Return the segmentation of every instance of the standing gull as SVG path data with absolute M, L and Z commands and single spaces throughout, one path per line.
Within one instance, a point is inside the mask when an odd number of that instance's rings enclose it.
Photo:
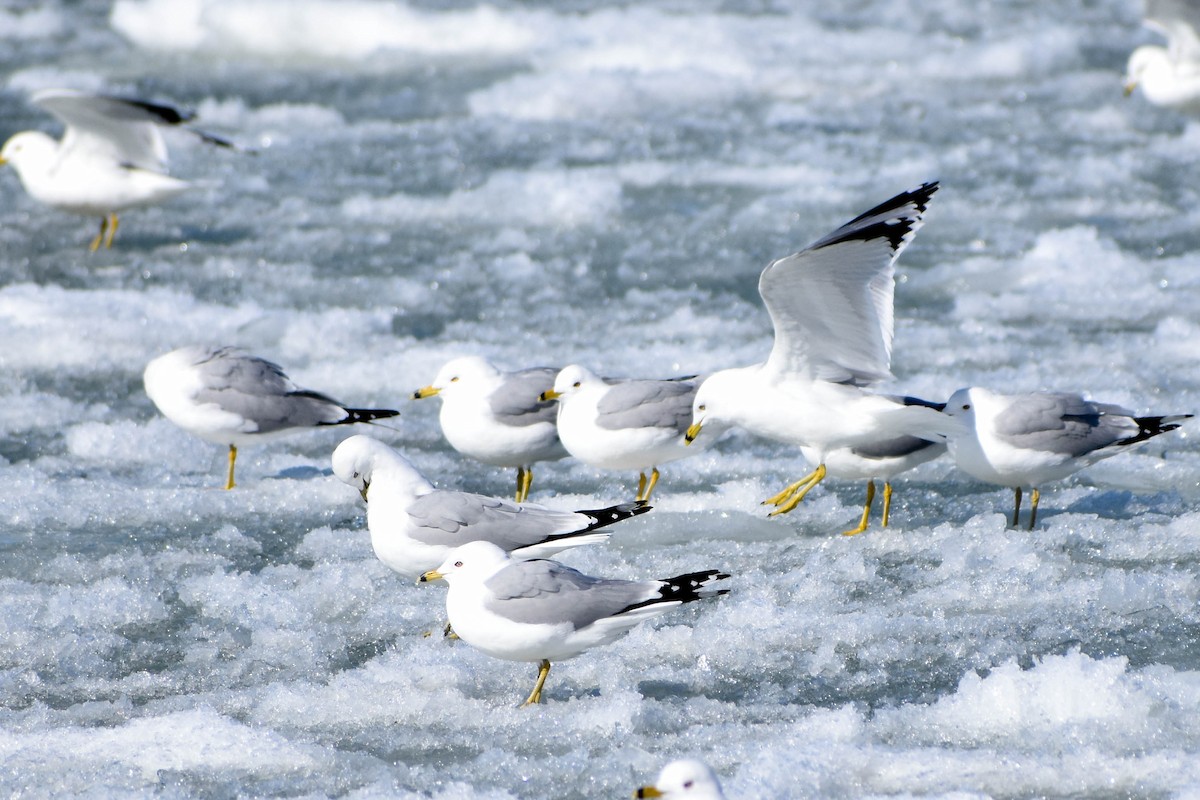
M 757 435 L 810 449 L 810 458 L 818 464 L 811 473 L 764 502 L 776 506 L 772 516 L 789 512 L 828 474 L 827 457 L 838 448 L 876 447 L 899 436 L 936 437 L 955 427 L 930 404 L 870 393 L 862 387 L 891 377 L 890 364 L 893 336 L 894 262 L 923 224 L 924 211 L 938 186 L 935 181 L 899 195 L 862 214 L 800 252 L 769 264 L 759 278 L 759 290 L 774 325 L 774 344 L 766 363 L 716 372 L 703 382 L 694 400 L 693 421 L 687 432 L 687 441 L 694 441 L 704 428 L 741 427 Z
M 296 429 L 367 422 L 399 415 L 395 410 L 349 408 L 324 394 L 298 388 L 276 364 L 229 347 L 186 346 L 157 357 L 146 365 L 143 378 L 146 392 L 162 414 L 178 426 L 207 441 L 229 446 L 227 489 L 233 489 L 237 446 Z
M 179 126 L 213 145 L 237 149 L 231 142 L 185 126 L 194 116 L 168 106 L 139 100 L 60 89 L 38 91 L 31 101 L 67 126 L 59 142 L 40 131 L 22 131 L 9 138 L 0 151 L 0 164 L 11 163 L 28 193 L 39 202 L 71 213 L 101 217 L 100 230 L 88 248 L 94 253 L 100 246 L 111 247 L 118 225 L 117 211 L 160 203 L 185 191 L 191 184 L 167 174 L 167 150 L 159 126 Z
M 1200 113 L 1200 3 L 1195 0 L 1146 0 L 1144 12 L 1146 25 L 1167 37 L 1167 46 L 1149 45 L 1140 46 L 1133 51 L 1128 61 L 1125 80 L 1125 95 L 1129 95 L 1139 87 L 1148 101 L 1159 106 L 1187 113 Z
M 615 470 L 640 469 L 637 500 L 647 502 L 659 478 L 658 465 L 691 455 L 683 438 L 691 418 L 692 401 L 698 384 L 694 377 L 664 380 L 652 379 L 613 380 L 601 378 L 580 365 L 569 365 L 559 372 L 552 390 L 542 393 L 542 399 L 558 399 L 558 432 L 563 444 L 571 455 L 593 466 Z M 649 480 L 644 471 L 651 468 Z
M 485 540 L 520 558 L 537 558 L 552 555 L 573 547 L 605 541 L 610 533 L 598 529 L 651 510 L 647 504 L 629 503 L 598 510 L 559 511 L 532 504 L 517 504 L 497 498 L 465 492 L 436 489 L 407 458 L 381 442 L 365 435 L 355 435 L 342 442 L 331 456 L 334 475 L 359 491 L 367 505 L 367 522 L 373 548 L 378 558 L 392 570 L 413 579 L 441 564 L 453 548 L 472 541 Z
M 881 513 L 881 525 L 886 528 L 889 524 L 892 493 L 891 478 L 937 458 L 948 450 L 945 441 L 933 441 L 911 436 L 899 436 L 867 445 L 839 448 L 829 451 L 824 460 L 827 475 L 835 479 L 866 480 L 867 484 L 863 511 L 858 525 L 852 529 L 844 531 L 844 535 L 856 535 L 867 530 L 876 491 L 875 480 L 883 480 L 883 505 Z M 820 454 L 815 448 L 801 446 L 801 452 L 810 464 L 820 465 Z
M 708 765 L 696 759 L 682 759 L 670 762 L 662 768 L 654 784 L 643 786 L 634 793 L 634 798 L 665 798 L 669 800 L 726 800 L 716 776 Z
M 1120 406 L 1091 402 L 1076 394 L 1042 392 L 1023 394 L 1001 394 L 977 386 L 956 391 L 946 403 L 945 413 L 960 419 L 965 427 L 949 438 L 949 450 L 958 467 L 979 480 L 1015 489 L 1012 527 L 1018 527 L 1023 485 L 1032 487 L 1029 530 L 1035 526 L 1041 484 L 1066 477 L 1091 464 L 1124 451 L 1128 447 L 1179 427 L 1191 414 L 1137 417 Z
M 539 663 L 539 672 L 535 686 L 523 705 L 539 704 L 551 662 L 572 658 L 596 646 L 611 643 L 641 622 L 660 615 L 683 603 L 728 593 L 728 589 L 711 588 L 711 584 L 730 576 L 712 569 L 661 580 L 633 581 L 592 577 L 550 560 L 513 561 L 502 549 L 488 542 L 473 542 L 453 550 L 437 570 L 423 574 L 420 581 L 447 580 L 447 612 L 451 626 L 464 642 L 496 658 Z
M 511 372 L 501 371 L 483 358 L 470 356 L 451 360 L 444 365 L 431 384 L 413 392 L 414 400 L 438 395 L 442 402 L 439 420 L 444 435 L 454 450 L 489 465 L 517 468 L 516 502 L 527 500 L 532 481 L 532 464 L 539 461 L 557 460 L 568 455 L 559 439 L 556 424 L 557 409 L 552 400 L 541 400 L 539 395 L 552 388 L 558 369 L 541 367 Z

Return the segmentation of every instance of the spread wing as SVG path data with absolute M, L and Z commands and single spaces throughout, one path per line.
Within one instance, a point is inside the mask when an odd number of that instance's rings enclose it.
M 933 182 L 899 195 L 868 211 L 798 253 L 773 262 L 761 274 L 758 288 L 773 322 L 775 340 L 766 368 L 777 375 L 799 375 L 812 379 L 863 385 L 890 378 L 890 362 L 893 334 L 894 261 L 923 225 L 923 214 L 938 184 Z
M 139 101 L 62 89 L 51 89 L 34 94 L 32 102 L 63 122 L 67 126 L 60 147 L 63 158 L 76 154 L 103 156 L 121 164 L 154 171 L 166 172 L 168 150 L 157 126 L 161 124 L 179 124 L 190 117 L 170 107 Z
M 1168 39 L 1168 52 L 1176 63 L 1200 61 L 1200 37 L 1197 33 L 1200 29 L 1200 3 L 1195 0 L 1146 0 L 1144 13 L 1146 25 L 1161 32 Z

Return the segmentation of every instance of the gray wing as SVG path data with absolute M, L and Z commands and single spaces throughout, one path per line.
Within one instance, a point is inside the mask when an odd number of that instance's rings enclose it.
M 852 453 L 861 457 L 871 459 L 886 459 L 903 457 L 932 447 L 945 448 L 945 443 L 931 441 L 910 436 L 899 436 L 899 437 L 852 448 Z
M 544 392 L 553 388 L 558 369 L 537 367 L 508 374 L 502 384 L 489 396 L 488 401 L 493 414 L 504 424 L 515 427 L 524 427 L 543 422 L 556 423 L 557 404 L 554 400 L 540 401 L 539 396 Z
M 631 380 L 613 384 L 597 404 L 597 424 L 601 427 L 613 430 L 633 428 L 660 428 L 675 429 L 682 435 L 691 423 L 692 413 L 692 403 L 698 387 L 697 380 Z
M 890 360 L 894 330 L 894 262 L 923 224 L 923 214 L 937 187 L 936 181 L 901 194 L 855 218 L 802 251 L 769 264 L 760 275 L 759 291 L 774 326 L 774 343 L 766 366 L 774 375 L 799 375 L 814 379 L 863 385 L 890 378 Z
M 1116 406 L 1092 403 L 1076 395 L 1061 393 L 1042 393 L 1019 398 L 997 416 L 994 426 L 997 435 L 1015 446 L 1077 457 L 1109 445 L 1124 437 L 1130 428 L 1129 412 Z
M 508 551 L 539 543 L 555 535 L 587 527 L 591 521 L 574 513 L 518 505 L 502 499 L 464 492 L 433 491 L 418 498 L 405 509 L 415 527 L 409 534 L 413 539 L 428 544 L 455 546 L 478 540 L 488 541 Z
M 591 577 L 556 562 L 546 560 L 514 561 L 487 580 L 484 585 L 491 595 L 484 604 L 488 610 L 513 621 L 530 624 L 569 624 L 578 629 L 619 613 L 637 604 L 658 596 L 660 583 L 617 580 Z
M 156 124 L 176 124 L 188 118 L 174 109 L 145 102 L 62 89 L 40 91 L 32 97 L 32 102 L 57 118 L 67 126 L 61 145 L 61 151 L 65 156 L 74 151 L 107 156 L 117 162 L 143 169 L 161 172 L 167 169 L 167 149 Z
M 258 433 L 268 433 L 294 427 L 307 427 L 338 422 L 347 418 L 347 412 L 341 404 L 326 395 L 297 388 L 278 365 L 264 359 L 244 354 L 230 348 L 220 348 L 196 364 L 205 387 L 196 394 L 196 400 L 203 403 L 213 403 L 256 423 Z

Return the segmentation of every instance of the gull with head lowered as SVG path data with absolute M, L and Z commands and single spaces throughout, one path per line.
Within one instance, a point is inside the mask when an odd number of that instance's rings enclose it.
M 687 440 L 693 441 L 705 430 L 739 426 L 759 436 L 807 448 L 817 468 L 765 502 L 777 506 L 772 516 L 790 511 L 828 474 L 826 459 L 839 448 L 872 448 L 904 436 L 935 441 L 958 426 L 929 403 L 873 393 L 863 388 L 891 377 L 890 362 L 893 339 L 894 262 L 922 226 L 925 210 L 938 185 L 935 181 L 897 196 L 860 215 L 802 251 L 769 264 L 760 275 L 759 290 L 774 325 L 774 344 L 766 363 L 718 371 L 702 383 L 696 395 Z
M 438 489 L 404 456 L 382 442 L 365 435 L 355 435 L 340 443 L 332 455 L 333 472 L 339 479 L 358 490 L 367 504 L 367 523 L 373 548 L 379 560 L 401 575 L 414 579 L 441 564 L 452 549 L 472 541 L 485 540 L 520 558 L 544 558 L 576 546 L 604 542 L 610 534 L 601 528 L 651 510 L 644 503 L 628 503 L 597 510 L 560 511 L 533 504 L 520 504 L 493 497 L 466 492 Z
M 195 345 L 180 348 L 152 359 L 145 368 L 143 378 L 147 394 L 162 414 L 175 424 L 202 439 L 228 446 L 228 471 L 225 489 L 235 488 L 234 475 L 238 446 L 300 429 L 365 422 L 397 416 L 399 412 L 387 409 L 350 408 L 324 394 L 296 386 L 277 364 L 230 347 L 211 347 Z

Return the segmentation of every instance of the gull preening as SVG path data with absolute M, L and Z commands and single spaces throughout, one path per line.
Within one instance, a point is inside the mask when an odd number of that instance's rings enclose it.
M 640 470 L 636 500 L 648 501 L 659 479 L 658 465 L 692 455 L 684 439 L 691 417 L 692 400 L 698 387 L 695 376 L 675 379 L 604 379 L 581 365 L 569 365 L 561 370 L 555 379 L 553 389 L 542 394 L 542 399 L 557 399 L 559 405 L 557 421 L 559 436 L 570 455 L 590 465 L 611 470 Z
M 948 399 L 944 412 L 963 421 L 964 426 L 949 438 L 949 450 L 959 468 L 981 481 L 1015 489 L 1012 527 L 1018 526 L 1023 485 L 1031 487 L 1030 531 L 1035 525 L 1042 484 L 1066 477 L 1093 463 L 1115 455 L 1156 436 L 1177 429 L 1191 414 L 1140 417 L 1118 406 L 1089 401 L 1077 394 L 1042 392 L 1019 394 L 1003 394 L 979 387 L 959 389 Z
M 891 377 L 890 363 L 894 331 L 894 262 L 923 224 L 923 215 L 939 184 L 932 182 L 898 195 L 861 215 L 799 252 L 769 264 L 760 275 L 759 291 L 774 326 L 774 342 L 767 362 L 715 372 L 702 383 L 694 399 L 693 420 L 686 437 L 693 442 L 706 427 L 716 433 L 735 425 L 759 436 L 807 448 L 816 466 L 811 473 L 764 502 L 776 506 L 772 516 L 789 512 L 828 474 L 827 459 L 838 448 L 873 448 L 899 437 L 919 437 L 934 441 L 954 426 L 930 403 L 871 393 L 863 388 Z
M 518 558 L 542 558 L 577 546 L 602 542 L 610 536 L 605 527 L 651 510 L 647 504 L 629 503 L 596 510 L 563 511 L 466 492 L 438 489 L 403 455 L 379 440 L 361 434 L 349 437 L 335 448 L 331 461 L 335 476 L 359 491 L 367 505 L 367 523 L 373 548 L 379 560 L 398 573 L 413 579 L 441 564 L 452 549 L 472 541 L 487 541 Z
M 235 488 L 234 473 L 238 446 L 300 429 L 365 422 L 397 416 L 398 410 L 351 408 L 324 394 L 297 387 L 277 364 L 230 347 L 211 347 L 195 345 L 183 347 L 157 357 L 147 364 L 143 377 L 146 392 L 162 414 L 175 424 L 202 439 L 228 446 L 228 472 L 225 489 Z
M 717 570 L 707 570 L 660 580 L 634 581 L 593 577 L 551 560 L 518 561 L 490 542 L 471 542 L 453 550 L 438 569 L 422 574 L 421 581 L 446 580 L 449 587 L 446 604 L 450 625 L 462 640 L 492 657 L 540 664 L 536 683 L 523 705 L 539 704 L 551 663 L 575 657 L 594 647 L 611 643 L 641 622 L 661 615 L 682 604 L 727 593 L 729 589 L 715 588 L 713 584 L 731 576 Z
M 159 127 L 177 127 L 188 131 L 205 141 L 223 147 L 237 149 L 232 142 L 187 126 L 193 115 L 170 106 L 134 99 L 63 89 L 49 89 L 35 93 L 30 101 L 66 125 L 60 141 L 40 131 L 22 131 L 11 136 L 0 150 L 0 164 L 11 163 L 29 195 L 41 203 L 68 212 L 101 218 L 100 229 L 88 248 L 93 252 L 101 246 L 111 247 L 118 225 L 118 213 L 130 208 L 158 204 L 188 190 L 190 183 L 167 174 L 167 149 Z
M 437 396 L 442 400 L 439 421 L 445 438 L 456 451 L 486 464 L 517 469 L 515 501 L 526 501 L 533 481 L 532 466 L 535 462 L 555 460 L 568 456 L 559 438 L 556 422 L 557 408 L 553 401 L 540 399 L 542 393 L 552 389 L 558 369 L 540 366 L 506 373 L 481 357 L 467 356 L 451 360 L 442 367 L 432 383 L 415 391 L 413 399 Z
M 1127 64 L 1125 82 L 1125 92 L 1127 96 L 1139 88 L 1148 101 L 1159 106 L 1187 113 L 1200 113 L 1200 3 L 1195 0 L 1147 0 L 1144 9 L 1144 23 L 1167 38 L 1167 46 L 1143 45 L 1136 48 L 1131 54 Z

